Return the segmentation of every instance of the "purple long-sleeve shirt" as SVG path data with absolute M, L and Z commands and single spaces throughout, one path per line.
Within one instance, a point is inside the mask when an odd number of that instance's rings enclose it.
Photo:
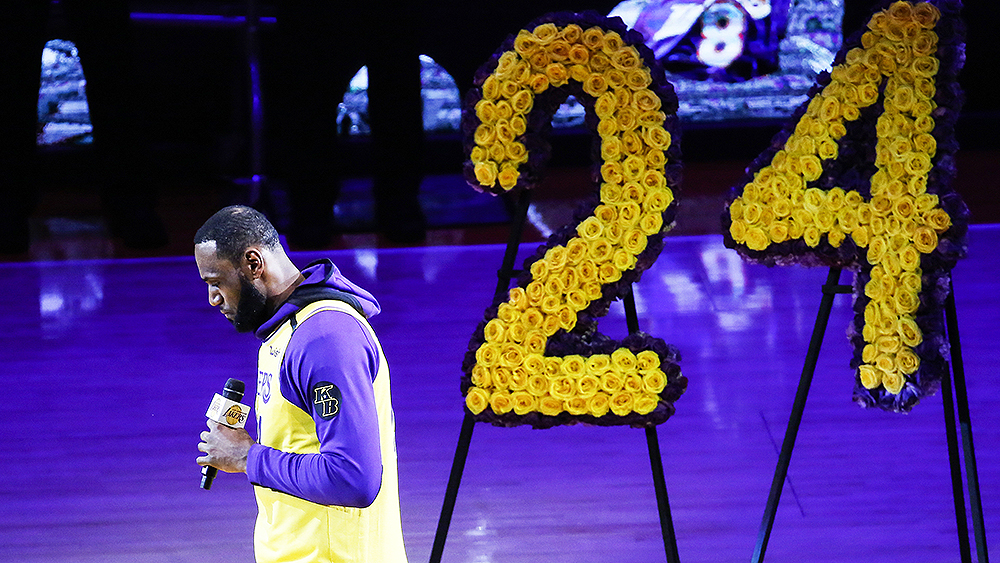
M 247 474 L 251 482 L 320 504 L 365 507 L 373 502 L 380 488 L 382 465 L 379 443 L 379 430 L 372 383 L 379 369 L 379 350 L 372 334 L 361 322 L 349 314 L 337 311 L 322 311 L 296 327 L 285 351 L 278 377 L 283 398 L 312 416 L 321 450 L 319 454 L 299 454 L 284 452 L 258 444 L 251 446 L 247 461 Z M 312 264 L 302 271 L 306 279 L 272 317 L 257 330 L 256 335 L 263 340 L 309 301 L 322 297 L 323 288 L 332 289 L 362 312 L 365 317 L 371 317 L 381 310 L 371 294 L 347 280 L 329 260 Z M 323 383 L 332 383 L 340 390 L 339 413 L 326 419 L 311 396 L 313 388 Z

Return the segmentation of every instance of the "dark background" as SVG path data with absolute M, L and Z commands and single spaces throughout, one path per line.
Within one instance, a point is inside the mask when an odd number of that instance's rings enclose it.
M 617 2 L 572 2 L 545 0 L 486 2 L 479 0 L 449 0 L 425 3 L 368 2 L 332 3 L 336 6 L 314 12 L 315 36 L 307 38 L 330 64 L 324 68 L 292 65 L 276 38 L 274 23 L 260 27 L 266 133 L 264 138 L 265 172 L 279 179 L 284 171 L 275 156 L 290 145 L 287 130 L 283 133 L 274 125 L 314 115 L 323 135 L 337 136 L 331 117 L 352 75 L 362 64 L 390 64 L 427 54 L 450 73 L 464 96 L 476 71 L 507 37 L 544 13 L 563 10 L 608 12 Z M 159 198 L 169 198 L 179 184 L 227 183 L 249 172 L 249 105 L 245 33 L 240 27 L 134 21 L 135 94 L 139 103 L 137 124 L 149 144 L 151 175 L 162 182 Z M 996 206 L 993 195 L 997 187 L 996 130 L 1000 123 L 1000 108 L 995 65 L 1000 50 L 994 30 L 999 12 L 995 1 L 969 0 L 963 9 L 967 26 L 967 60 L 960 77 L 967 98 L 957 132 L 963 153 L 976 156 L 961 163 L 958 189 L 975 213 L 977 206 Z M 458 174 L 464 159 L 458 134 L 423 134 L 400 127 L 393 145 L 410 148 L 398 160 L 373 150 L 370 138 L 329 139 L 337 154 L 330 157 L 342 177 L 368 177 L 381 167 L 417 162 L 423 174 Z M 716 124 L 684 123 L 682 147 L 686 165 L 718 162 L 732 169 L 744 166 L 763 150 L 781 123 L 756 122 Z M 59 147 L 43 149 L 44 172 L 52 184 L 85 183 L 93 165 L 86 149 Z M 554 132 L 552 168 L 589 167 L 591 135 L 585 131 Z M 246 3 L 131 1 L 131 12 L 243 15 Z M 843 30 L 848 34 L 866 24 L 873 2 L 846 0 Z M 306 75 L 314 82 L 316 94 L 309 100 L 282 100 L 279 85 Z M 687 195 L 707 190 L 720 193 L 730 186 L 694 181 L 683 186 Z M 258 4 L 261 16 L 276 16 L 276 2 Z M 62 37 L 59 20 L 50 23 L 52 37 Z M 324 147 L 302 158 L 314 159 L 333 151 Z M 420 112 L 417 106 L 401 104 L 399 112 Z

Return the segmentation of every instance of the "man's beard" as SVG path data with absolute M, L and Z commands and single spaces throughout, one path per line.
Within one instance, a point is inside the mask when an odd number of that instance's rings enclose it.
M 243 333 L 255 331 L 269 318 L 266 297 L 240 272 L 240 297 L 237 309 L 231 321 L 237 331 Z

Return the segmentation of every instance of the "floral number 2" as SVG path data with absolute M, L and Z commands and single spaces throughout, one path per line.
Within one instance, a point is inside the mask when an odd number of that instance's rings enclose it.
M 467 178 L 474 187 L 495 193 L 532 188 L 540 178 L 540 168 L 548 156 L 543 136 L 558 105 L 571 93 L 587 107 L 588 119 L 599 135 L 601 192 L 585 206 L 585 218 L 556 232 L 525 265 L 525 273 L 504 302 L 490 309 L 474 335 L 464 365 L 463 389 L 467 409 L 479 420 L 501 425 L 530 424 L 539 428 L 582 421 L 598 424 L 656 424 L 666 420 L 687 384 L 677 365 L 677 350 L 658 339 L 638 333 L 618 342 L 596 332 L 596 318 L 605 314 L 612 299 L 621 298 L 661 251 L 664 228 L 672 222 L 680 155 L 675 141 L 676 97 L 660 71 L 645 61 L 653 59 L 637 34 L 628 31 L 619 20 L 588 13 L 545 16 L 506 42 L 477 76 L 463 119 L 468 151 Z
M 949 187 L 954 149 L 953 129 L 960 98 L 954 79 L 960 65 L 961 38 L 956 29 L 957 1 L 944 16 L 936 4 L 897 1 L 875 14 L 862 34 L 849 41 L 821 90 L 801 110 L 793 129 L 780 134 L 774 148 L 761 157 L 739 195 L 731 203 L 723 222 L 728 225 L 727 242 L 750 259 L 770 264 L 782 262 L 816 263 L 860 268 L 855 291 L 856 400 L 866 405 L 876 404 L 888 410 L 907 410 L 939 381 L 944 362 L 941 356 L 940 297 L 934 291 L 964 249 L 966 208 Z

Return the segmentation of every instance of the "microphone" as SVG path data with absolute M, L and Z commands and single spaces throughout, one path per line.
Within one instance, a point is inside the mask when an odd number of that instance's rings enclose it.
M 223 425 L 242 428 L 249 412 L 249 408 L 240 403 L 245 391 L 245 385 L 243 381 L 233 378 L 228 378 L 221 396 L 216 394 L 208 410 L 207 417 Z M 209 490 L 218 471 L 216 467 L 206 465 L 202 467 L 202 475 L 200 487 L 205 490 Z

